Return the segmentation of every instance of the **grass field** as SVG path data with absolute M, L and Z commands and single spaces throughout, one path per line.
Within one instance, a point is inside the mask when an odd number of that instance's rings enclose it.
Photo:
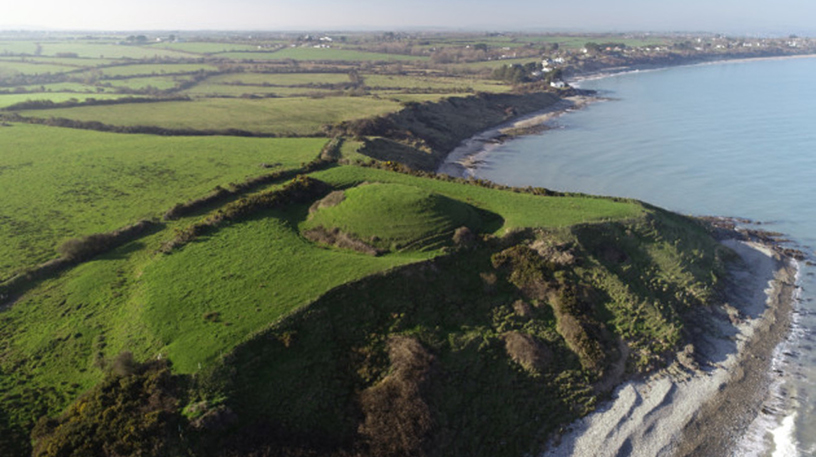
M 387 75 L 363 75 L 364 79 L 365 85 L 372 88 L 381 88 L 404 89 L 452 90 L 471 89 L 478 92 L 505 92 L 511 90 L 511 86 L 494 81 L 471 78 L 452 78 L 413 76 Z
M 84 101 L 88 99 L 106 100 L 111 99 L 115 99 L 130 96 L 128 95 L 98 93 L 84 93 L 62 92 L 43 92 L 41 93 L 7 94 L 0 94 L 0 108 L 4 108 L 22 102 L 37 100 L 50 100 L 57 103 L 71 100 Z
M 401 108 L 400 104 L 394 101 L 362 97 L 335 97 L 318 99 L 306 98 L 290 98 L 257 100 L 247 99 L 206 99 L 189 102 L 167 102 L 144 104 L 97 106 L 42 110 L 22 111 L 23 115 L 42 118 L 59 117 L 84 121 L 100 121 L 113 125 L 146 125 L 177 129 L 223 130 L 232 128 L 265 133 L 307 135 L 319 134 L 322 126 L 348 120 L 373 116 L 395 111 Z
M 161 137 L 146 135 L 122 135 L 39 126 L 15 124 L 0 128 L 0 141 L 4 146 L 0 152 L 0 186 L 4 194 L 0 204 L 0 236 L 6 241 L 0 245 L 0 278 L 6 278 L 14 271 L 55 257 L 57 244 L 71 237 L 112 230 L 147 217 L 158 217 L 175 204 L 204 195 L 217 185 L 224 185 L 269 172 L 258 165 L 280 163 L 279 168 L 296 168 L 316 157 L 325 139 L 252 139 L 229 137 Z
M 113 77 L 122 76 L 126 77 L 137 76 L 162 75 L 169 75 L 202 71 L 214 71 L 218 69 L 215 65 L 202 64 L 137 64 L 133 65 L 126 65 L 102 68 L 95 70 L 107 77 Z
M 20 86 L 24 89 L 30 91 L 57 92 L 97 92 L 101 90 L 102 92 L 111 91 L 111 89 L 93 84 L 87 84 L 76 82 L 66 82 L 62 83 L 43 84 Z
M 99 84 L 116 88 L 126 88 L 134 90 L 142 90 L 151 87 L 162 90 L 172 89 L 187 79 L 183 77 L 161 76 L 159 77 L 142 77 L 122 79 L 100 80 Z
M 196 54 L 212 54 L 228 52 L 243 51 L 253 51 L 258 50 L 258 46 L 254 45 L 231 43 L 205 42 L 178 42 L 176 43 L 168 42 L 152 44 L 151 47 L 158 48 L 167 49 Z
M 412 56 L 397 54 L 391 54 L 373 53 L 354 50 L 339 49 L 331 48 L 327 49 L 323 48 L 299 47 L 295 48 L 287 48 L 274 52 L 257 52 L 253 53 L 241 52 L 234 52 L 219 54 L 219 56 L 238 60 L 273 60 L 284 59 L 325 61 L 420 61 L 429 59 L 423 56 Z
M 303 228 L 307 230 L 320 227 L 326 230 L 337 229 L 377 248 L 387 251 L 420 250 L 433 250 L 450 243 L 455 230 L 465 225 L 475 233 L 480 230 L 485 222 L 474 208 L 460 201 L 451 199 L 418 187 L 389 183 L 372 183 L 351 188 L 343 192 L 343 200 L 331 206 L 322 208 L 310 215 Z
M 4 77 L 19 75 L 38 75 L 51 73 L 52 74 L 62 73 L 77 70 L 77 68 L 68 66 L 51 64 L 45 63 L 39 64 L 24 62 L 18 62 L 0 61 L 0 83 Z
M 40 56 L 30 57 L 32 56 L 20 57 L 6 57 L 0 56 L 0 61 L 7 62 L 19 62 L 23 61 L 32 63 L 45 64 L 62 65 L 70 67 L 81 68 L 95 67 L 99 66 L 108 65 L 116 61 L 113 59 L 87 58 L 59 57 L 48 56 L 44 57 Z
M 410 176 L 380 170 L 356 167 L 340 167 L 313 174 L 317 178 L 339 187 L 353 186 L 365 182 L 381 182 L 411 185 L 421 185 L 425 189 L 465 202 L 478 208 L 498 214 L 505 221 L 495 233 L 501 234 L 513 229 L 527 227 L 563 227 L 581 223 L 632 218 L 643 215 L 643 208 L 638 203 L 587 197 L 544 197 L 463 185 L 444 181 L 424 180 Z
M 399 265 L 437 255 L 439 251 L 406 253 L 377 257 L 319 246 L 303 239 L 298 227 L 306 221 L 308 204 L 284 210 L 259 213 L 244 222 L 228 225 L 168 255 L 154 254 L 158 246 L 195 217 L 173 222 L 165 229 L 41 283 L 2 315 L 0 370 L 11 374 L 2 381 L 2 396 L 36 396 L 44 409 L 58 408 L 101 377 L 103 362 L 126 348 L 141 358 L 170 357 L 177 372 L 192 373 L 215 362 L 218 356 L 285 315 L 309 303 L 333 287 Z M 17 208 L 2 207 L 4 212 L 51 214 L 50 226 L 27 227 L 51 234 L 51 239 L 35 239 L 28 230 L 23 238 L 31 246 L 48 246 L 68 228 L 96 225 L 102 230 L 121 225 L 114 222 L 153 214 L 192 193 L 190 188 L 180 191 L 149 182 L 148 176 L 183 187 L 183 179 L 204 181 L 191 170 L 151 169 L 151 137 L 132 136 L 130 147 L 140 168 L 128 170 L 124 158 L 112 157 L 104 134 L 67 131 L 80 136 L 82 147 L 67 144 L 62 154 L 86 164 L 84 174 L 75 168 L 57 174 L 55 168 L 69 168 L 58 159 L 52 167 L 22 163 L 0 175 L 3 188 L 18 189 L 13 178 L 35 180 L 34 170 L 52 174 L 52 180 L 66 181 L 66 175 L 91 183 L 73 194 L 75 201 L 61 199 L 70 183 L 21 195 L 23 188 L 7 200 L 19 203 Z M 643 214 L 639 204 L 590 198 L 542 197 L 407 176 L 391 172 L 347 166 L 313 174 L 334 185 L 349 187 L 365 182 L 387 183 L 358 187 L 364 198 L 356 199 L 352 192 L 350 216 L 363 210 L 372 218 L 380 208 L 366 199 L 379 199 L 370 190 L 384 190 L 395 211 L 402 204 L 418 204 L 411 222 L 421 222 L 409 230 L 415 235 L 428 228 L 448 233 L 451 227 L 472 220 L 472 206 L 496 213 L 505 221 L 497 233 L 519 226 L 556 227 L 584 221 L 630 218 Z M 187 164 L 201 164 L 204 169 L 221 171 L 217 182 L 223 182 L 227 159 L 236 164 L 242 156 L 232 139 L 223 139 L 232 153 L 208 159 L 202 148 L 214 139 L 175 139 L 184 143 L 159 148 L 153 153 Z M 311 141 L 313 148 L 301 151 L 304 158 L 320 144 L 318 140 L 260 140 L 266 153 L 282 158 L 268 146 L 291 152 L 291 146 Z M 38 154 L 60 157 L 59 150 L 46 152 L 42 138 L 66 139 L 44 127 L 16 126 L 11 128 L 39 129 Z M 105 199 L 124 178 L 143 193 Z M 403 236 L 384 218 L 368 228 L 384 235 Z M 452 205 L 464 209 L 464 216 L 452 221 L 445 209 Z M 49 205 L 80 215 L 67 221 L 65 213 L 43 208 Z M 14 414 L 32 414 L 29 405 Z M 120 143 L 116 157 L 129 149 Z M 212 184 L 201 184 L 199 194 Z M 30 139 L 32 130 L 19 136 Z M 87 145 L 95 136 L 96 148 Z M 19 209 L 24 203 L 36 208 Z M 252 166 L 260 158 L 252 155 Z M 87 163 L 106 164 L 94 168 Z M 190 160 L 193 149 L 197 160 Z
M 332 90 L 306 87 L 256 86 L 232 85 L 201 83 L 189 88 L 181 93 L 195 97 L 218 97 L 222 96 L 233 97 L 240 97 L 246 95 L 262 96 L 273 95 L 277 97 L 338 96 L 337 92 Z
M 311 84 L 335 84 L 350 83 L 348 73 L 273 73 L 269 74 L 257 73 L 237 73 L 233 74 L 217 75 L 209 78 L 204 82 L 213 84 L 236 83 L 240 83 L 254 85 L 261 85 L 265 84 L 281 86 L 289 86 Z
M 57 43 L 44 43 L 42 54 L 48 56 L 56 56 L 57 53 L 75 53 L 80 57 L 96 58 L 131 59 L 160 58 L 164 57 L 173 58 L 189 58 L 189 54 L 182 53 L 167 49 L 155 48 L 148 46 L 122 45 L 105 43 L 83 42 L 70 43 L 64 42 Z

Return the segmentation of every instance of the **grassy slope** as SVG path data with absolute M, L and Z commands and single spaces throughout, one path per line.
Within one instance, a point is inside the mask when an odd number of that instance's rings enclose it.
M 531 243 L 529 231 L 426 266 L 399 267 L 435 256 L 443 251 L 412 252 L 376 257 L 316 246 L 300 237 L 308 205 L 259 213 L 239 223 L 227 224 L 168 256 L 154 253 L 162 244 L 201 216 L 191 216 L 167 224 L 137 241 L 40 283 L 0 316 L 0 435 L 7 429 L 3 423 L 29 426 L 38 416 L 55 413 L 100 379 L 108 361 L 123 350 L 132 350 L 138 358 L 169 357 L 180 374 L 216 370 L 215 384 L 229 384 L 218 391 L 246 422 L 256 418 L 312 443 L 325 439 L 331 446 L 356 435 L 361 418 L 373 412 L 360 410 L 360 392 L 384 392 L 399 369 L 386 352 L 386 341 L 395 335 L 413 337 L 437 359 L 429 384 L 421 384 L 417 400 L 430 404 L 441 435 L 427 438 L 439 455 L 522 454 L 557 424 L 592 407 L 595 399 L 589 384 L 598 374 L 584 369 L 556 329 L 555 305 L 542 296 L 529 297 L 489 260 L 512 242 Z M 280 140 L 220 138 L 159 138 L 17 125 L 0 129 L 0 142 L 14 145 L 0 152 L 0 189 L 11 189 L 0 203 L 0 237 L 15 240 L 7 272 L 21 263 L 47 259 L 60 237 L 116 228 L 139 217 L 158 215 L 174 203 L 201 195 L 215 185 L 265 172 L 256 166 L 262 161 L 290 168 L 313 158 L 324 140 Z M 336 187 L 349 189 L 364 182 L 388 183 L 394 208 L 421 189 L 500 216 L 484 228 L 497 236 L 528 227 L 543 229 L 535 235 L 548 243 L 573 249 L 582 261 L 554 279 L 591 288 L 594 317 L 616 336 L 628 338 L 640 367 L 655 363 L 655 354 L 677 344 L 682 326 L 679 311 L 707 299 L 716 262 L 711 240 L 688 220 L 643 207 L 637 202 L 586 197 L 543 197 L 413 177 L 379 170 L 344 166 L 313 174 Z M 311 134 L 325 124 L 396 111 L 400 104 L 374 98 L 346 97 L 320 100 L 202 100 L 194 102 L 31 111 L 28 115 L 70 117 L 124 125 L 143 124 L 174 128 L 236 128 L 269 132 Z M 43 43 L 44 53 L 77 52 L 84 56 L 191 56 L 168 48 L 194 52 L 223 51 L 220 43 L 138 46 Z M 273 53 L 234 53 L 235 58 L 358 60 L 423 59 L 336 49 L 296 48 Z M 551 351 L 547 373 L 535 373 L 504 348 L 508 331 L 529 335 Z M 340 74 L 225 75 L 211 82 L 239 81 L 285 85 L 348 81 L 348 75 Z M 448 90 L 459 86 L 446 78 L 364 75 L 369 86 Z M 366 202 L 352 210 L 371 233 L 391 230 L 393 224 L 378 217 L 373 204 Z M 439 221 L 432 208 L 420 207 L 411 234 Z M 204 84 L 198 92 L 239 94 L 235 86 Z M 153 65 L 120 67 L 111 71 L 132 74 L 153 69 Z M 440 95 L 401 94 L 401 100 L 437 99 Z M 404 424 L 374 415 L 375 420 L 397 431 Z M 452 104 L 440 111 L 442 119 L 454 119 L 457 107 Z M 33 43 L 13 43 L 17 52 L 33 52 Z M 490 82 L 467 80 L 482 90 L 495 91 Z M 514 305 L 520 300 L 530 307 L 529 314 Z M 472 64 L 486 68 L 509 61 Z M 149 78 L 121 82 L 148 84 Z
M 190 102 L 170 102 L 128 105 L 97 106 L 44 110 L 22 111 L 23 115 L 42 118 L 61 117 L 83 121 L 100 121 L 114 125 L 145 125 L 179 129 L 205 129 L 222 130 L 231 128 L 266 133 L 309 135 L 318 134 L 322 126 L 348 120 L 373 116 L 397 111 L 401 105 L 392 101 L 361 97 L 341 97 L 324 99 L 296 98 L 254 100 L 236 99 L 209 99 Z
M 626 221 L 551 230 L 515 239 L 522 247 L 543 243 L 569 253 L 575 260 L 563 266 L 518 267 L 513 274 L 491 263 L 490 256 L 513 244 L 509 241 L 488 243 L 479 248 L 433 262 L 433 266 L 413 266 L 338 288 L 308 307 L 237 348 L 214 373 L 219 382 L 227 381 L 228 404 L 246 423 L 265 423 L 282 436 L 294 437 L 288 444 L 295 448 L 324 445 L 320 455 L 332 455 L 329 449 L 348 446 L 350 441 L 372 447 L 367 455 L 378 455 L 377 446 L 392 446 L 410 455 L 424 448 L 428 455 L 521 455 L 538 452 L 551 431 L 560 425 L 593 409 L 599 393 L 592 390 L 600 372 L 582 367 L 559 324 L 564 308 L 559 294 L 564 287 L 587 291 L 573 313 L 602 331 L 595 334 L 611 362 L 616 359 L 616 338 L 625 338 L 632 351 L 628 369 L 653 367 L 667 349 L 676 348 L 683 327 L 681 314 L 710 301 L 710 297 L 685 295 L 712 287 L 712 272 L 719 271 L 719 247 L 695 222 L 651 208 L 640 217 Z M 415 351 L 388 353 L 388 346 L 407 337 L 416 341 L 432 356 L 428 372 L 422 372 L 423 363 Z M 259 441 L 247 433 L 226 445 L 239 446 Z M 366 433 L 359 424 L 382 423 L 376 434 Z M 518 277 L 542 275 L 522 289 Z
M 174 227 L 183 227 L 191 218 L 170 224 L 167 228 L 40 284 L 2 316 L 3 347 L 0 370 L 10 374 L 3 385 L 5 401 L 20 395 L 27 399 L 42 397 L 42 401 L 17 403 L 16 420 L 23 423 L 46 411 L 52 411 L 98 380 L 104 360 L 128 348 L 140 357 L 169 356 L 179 372 L 196 372 L 200 362 L 205 367 L 253 333 L 314 300 L 329 289 L 379 271 L 434 256 L 439 251 L 378 257 L 317 247 L 301 238 L 296 225 L 307 217 L 305 205 L 288 211 L 265 213 L 241 223 L 227 226 L 167 256 L 151 254 L 162 242 L 172 237 Z M 637 215 L 642 211 L 638 205 L 587 199 L 588 206 L 579 205 L 579 199 L 554 199 L 497 191 L 353 167 L 341 167 L 317 175 L 337 185 L 348 185 L 364 180 L 405 183 L 495 210 L 511 225 L 534 222 L 530 215 L 515 214 L 530 211 L 538 215 L 534 225 L 564 224 L 573 221 Z M 544 215 L 560 206 L 561 217 L 554 219 Z
M 159 216 L 173 205 L 203 195 L 217 185 L 224 185 L 269 172 L 258 165 L 280 163 L 282 168 L 296 168 L 315 157 L 324 143 L 325 139 L 252 139 L 229 137 L 159 137 L 147 135 L 122 135 L 20 124 L 0 129 L 0 141 L 5 146 L 0 152 L 0 185 L 4 195 L 0 203 L 0 236 L 6 241 L 0 245 L 0 277 L 5 278 L 18 268 L 30 266 L 54 257 L 57 244 L 70 237 L 115 229 L 142 218 Z
M 473 207 L 418 187 L 389 183 L 372 183 L 345 190 L 343 201 L 334 206 L 322 208 L 311 214 L 304 227 L 308 229 L 318 227 L 329 229 L 335 228 L 382 249 L 393 251 L 408 249 L 430 250 L 448 242 L 457 228 L 466 226 L 476 232 L 482 228 L 482 219 Z
M 463 185 L 445 181 L 427 180 L 406 175 L 380 170 L 356 167 L 338 167 L 312 175 L 337 187 L 348 187 L 365 182 L 383 182 L 413 185 L 456 199 L 464 201 L 478 208 L 498 214 L 503 218 L 504 223 L 496 233 L 503 234 L 510 230 L 527 227 L 563 227 L 588 222 L 637 217 L 643 213 L 639 205 L 624 201 L 618 202 L 602 198 L 586 197 L 544 197 Z
M 133 96 L 132 95 L 114 94 L 83 93 L 65 92 L 42 92 L 40 93 L 8 94 L 0 94 L 0 108 L 4 108 L 22 102 L 38 100 L 50 100 L 57 103 L 68 101 L 73 99 L 81 101 L 84 101 L 90 98 L 100 100 L 114 99 Z

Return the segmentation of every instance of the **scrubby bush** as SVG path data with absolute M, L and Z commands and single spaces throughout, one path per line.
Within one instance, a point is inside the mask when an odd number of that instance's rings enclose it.
M 129 356 L 122 356 L 120 361 L 127 364 L 126 370 L 118 373 L 114 371 L 100 384 L 81 397 L 58 418 L 42 417 L 33 430 L 31 435 L 35 443 L 33 457 L 76 456 L 140 456 L 185 455 L 185 446 L 179 432 L 185 422 L 179 411 L 180 393 L 179 380 L 171 374 L 166 363 L 155 361 L 143 364 L 134 363 Z
M 148 220 L 143 220 L 137 223 L 112 232 L 93 234 L 78 238 L 72 238 L 62 243 L 57 250 L 63 259 L 74 262 L 83 261 L 110 250 L 125 243 L 133 240 L 146 230 L 155 224 Z

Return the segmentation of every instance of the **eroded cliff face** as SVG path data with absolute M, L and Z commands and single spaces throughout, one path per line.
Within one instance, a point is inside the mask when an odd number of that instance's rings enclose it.
M 365 146 L 360 152 L 378 160 L 399 162 L 418 170 L 434 171 L 443 162 L 448 153 L 462 141 L 482 131 L 520 116 L 542 110 L 558 102 L 560 98 L 552 93 L 536 92 L 527 94 L 479 94 L 472 97 L 454 97 L 437 102 L 420 103 L 409 103 L 399 112 L 375 118 L 345 122 L 333 129 L 332 134 L 342 133 L 349 136 L 368 137 Z

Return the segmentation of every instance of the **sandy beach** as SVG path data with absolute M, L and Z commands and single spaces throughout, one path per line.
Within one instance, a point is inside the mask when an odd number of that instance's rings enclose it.
M 726 239 L 725 244 L 738 253 L 743 261 L 732 268 L 727 287 L 727 306 L 703 311 L 690 325 L 694 346 L 693 357 L 680 357 L 672 366 L 643 380 L 630 381 L 618 387 L 609 401 L 592 414 L 572 424 L 564 435 L 553 439 L 541 457 L 582 456 L 728 456 L 760 407 L 769 386 L 769 369 L 774 348 L 786 336 L 792 310 L 795 284 L 796 265 L 764 245 Z
M 534 131 L 543 126 L 555 118 L 569 111 L 580 109 L 588 104 L 599 100 L 599 98 L 586 95 L 577 95 L 566 97 L 545 109 L 526 115 L 484 131 L 462 142 L 459 146 L 449 153 L 444 162 L 436 171 L 456 177 L 466 178 L 473 175 L 473 171 L 478 167 L 481 157 L 490 152 L 491 146 L 501 144 L 503 138 L 518 136 L 517 132 L 525 132 Z

